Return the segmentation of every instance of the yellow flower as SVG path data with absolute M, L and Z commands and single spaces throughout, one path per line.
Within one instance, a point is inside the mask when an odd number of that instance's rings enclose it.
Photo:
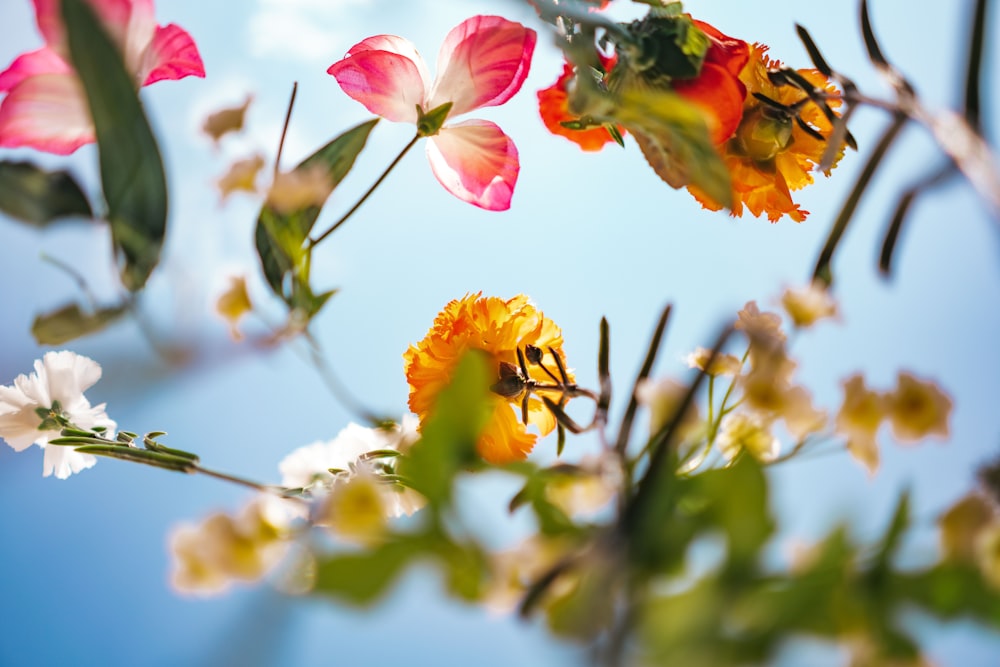
M 361 472 L 346 480 L 335 483 L 324 508 L 324 521 L 334 533 L 347 540 L 363 546 L 377 544 L 385 533 L 387 522 L 387 508 L 383 490 L 386 483 L 379 480 L 375 474 L 368 472 Z
M 267 205 L 284 215 L 290 215 L 310 207 L 322 207 L 333 188 L 331 180 L 326 168 L 322 165 L 317 165 L 311 168 L 299 169 L 276 174 L 273 182 L 267 194 Z
M 216 303 L 216 311 L 229 323 L 231 337 L 237 341 L 242 340 L 242 335 L 238 329 L 238 322 L 244 315 L 252 310 L 252 306 L 247 289 L 245 276 L 231 276 L 230 281 L 230 287 L 218 299 Z
M 737 320 L 734 326 L 735 329 L 744 331 L 751 339 L 758 338 L 770 338 L 779 343 L 785 342 L 786 337 L 781 328 L 781 318 L 778 314 L 766 311 L 761 312 L 755 301 L 750 301 L 745 304 L 744 308 L 737 313 Z
M 441 391 L 448 385 L 459 362 L 468 351 L 476 350 L 487 354 L 499 380 L 519 366 L 517 350 L 532 346 L 541 352 L 541 363 L 559 377 L 550 347 L 565 367 L 561 330 L 532 305 L 526 296 L 520 295 L 507 300 L 473 294 L 447 304 L 423 340 L 409 348 L 404 355 L 406 377 L 410 387 L 409 408 L 423 420 L 429 416 Z M 528 432 L 519 419 L 523 391 L 491 394 L 492 414 L 477 443 L 478 452 L 487 462 L 500 463 L 523 460 L 534 446 L 538 436 Z M 535 394 L 528 399 L 528 422 L 536 427 L 543 437 L 556 427 L 556 420 Z M 528 379 L 547 386 L 554 382 L 541 366 L 528 361 Z M 558 400 L 559 392 L 549 392 L 552 400 Z M 571 373 L 567 380 L 574 382 Z
M 835 317 L 837 313 L 837 305 L 827 289 L 821 283 L 813 282 L 807 287 L 800 289 L 787 289 L 781 297 L 782 304 L 795 326 L 802 328 L 809 327 L 819 320 L 826 317 Z
M 217 185 L 223 201 L 234 192 L 241 191 L 252 193 L 257 191 L 256 181 L 259 173 L 264 165 L 264 158 L 258 154 L 253 157 L 237 161 L 232 164 L 226 174 L 219 178 Z
M 794 107 L 808 97 L 804 92 L 791 85 L 777 86 L 768 78 L 768 71 L 781 67 L 781 63 L 766 57 L 767 46 L 756 44 L 751 49 L 750 60 L 739 75 L 747 90 L 741 123 L 734 136 L 722 148 L 723 157 L 731 176 L 733 187 L 733 216 L 741 216 L 745 206 L 756 218 L 766 213 L 770 221 L 777 222 L 784 214 L 800 223 L 808 215 L 791 199 L 791 193 L 813 182 L 811 171 L 819 162 L 828 144 L 802 129 L 793 115 L 761 102 L 754 94 L 762 95 L 784 107 Z M 820 107 L 810 101 L 797 110 L 797 117 L 827 138 L 832 132 L 832 126 Z M 835 92 L 827 79 L 815 69 L 801 69 L 797 72 L 815 87 Z M 695 186 L 688 186 L 691 192 L 706 209 L 719 210 L 723 207 Z M 839 100 L 830 100 L 831 108 L 839 105 Z
M 233 580 L 254 581 L 268 573 L 287 551 L 289 534 L 288 525 L 291 515 L 285 500 L 262 496 L 254 500 L 235 517 L 222 513 L 212 514 L 201 525 L 184 524 L 175 529 L 169 542 L 174 558 L 173 585 L 178 591 L 205 595 L 219 592 L 227 588 Z
M 919 380 L 911 374 L 901 371 L 898 375 L 898 385 L 896 390 L 887 397 L 889 416 L 895 437 L 902 442 L 913 442 L 932 435 L 944 438 L 949 434 L 948 422 L 953 402 L 934 382 Z
M 745 451 L 761 462 L 773 461 L 778 456 L 780 444 L 770 431 L 770 423 L 766 420 L 757 415 L 746 413 L 730 413 L 722 420 L 717 442 L 720 451 L 727 460 L 732 461 L 741 451 Z
M 237 132 L 243 129 L 246 112 L 253 99 L 253 94 L 248 94 L 243 104 L 238 106 L 222 109 L 211 114 L 203 122 L 202 129 L 217 145 L 223 135 L 232 132 Z
M 873 475 L 877 469 L 879 462 L 879 451 L 875 436 L 883 419 L 886 415 L 886 403 L 883 396 L 866 388 L 864 378 L 856 373 L 843 382 L 844 400 L 836 419 L 836 430 L 847 437 L 847 451 Z
M 938 520 L 940 531 L 940 542 L 945 559 L 957 561 L 975 561 L 978 555 L 977 546 L 980 536 L 987 527 L 997 521 L 997 513 L 992 504 L 980 494 L 973 492 L 962 498 L 946 511 Z
M 711 376 L 736 376 L 740 371 L 742 363 L 738 357 L 727 353 L 720 353 L 712 360 L 709 368 L 709 360 L 711 356 L 711 350 L 703 347 L 698 347 L 684 358 L 690 368 L 696 368 Z

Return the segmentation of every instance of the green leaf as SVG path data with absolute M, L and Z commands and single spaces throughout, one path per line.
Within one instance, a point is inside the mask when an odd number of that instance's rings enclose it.
M 122 306 L 105 307 L 92 312 L 84 311 L 77 303 L 71 303 L 52 312 L 36 316 L 32 324 L 31 332 L 37 343 L 41 345 L 58 346 L 70 341 L 102 330 L 125 314 L 127 308 Z
M 167 203 L 166 180 L 160 153 L 136 92 L 136 83 L 125 67 L 121 54 L 88 3 L 83 0 L 61 0 L 62 15 L 66 28 L 70 60 L 83 85 L 96 132 L 102 183 L 114 244 L 122 260 L 121 281 L 130 292 L 141 289 L 158 263 L 166 229 Z
M 308 274 L 309 252 L 305 244 L 321 210 L 321 206 L 314 206 L 289 214 L 283 214 L 265 204 L 258 217 L 255 233 L 255 241 L 265 277 L 272 290 L 292 308 L 300 307 L 301 303 L 295 303 L 295 289 L 312 293 L 308 286 Z M 307 171 L 320 166 L 326 169 L 332 192 L 349 173 L 357 157 L 363 149 L 370 133 L 380 119 L 376 118 L 360 124 L 335 138 L 299 164 L 294 171 Z
M 702 112 L 695 105 L 673 92 L 643 90 L 626 92 L 622 95 L 614 117 L 632 133 L 649 164 L 661 179 L 676 189 L 692 184 L 699 188 L 720 205 L 731 209 L 733 199 L 730 174 L 723 160 L 714 147 Z
M 379 546 L 368 552 L 336 555 L 318 562 L 314 591 L 344 600 L 353 604 L 362 605 L 374 602 L 385 592 L 402 571 L 410 560 L 423 554 L 423 546 L 414 540 L 395 539 Z
M 42 228 L 62 218 L 75 217 L 93 218 L 93 214 L 89 203 L 81 188 L 67 171 L 47 171 L 27 162 L 0 161 L 0 211 L 14 218 Z
M 422 437 L 399 462 L 398 473 L 410 480 L 413 488 L 425 496 L 435 511 L 444 506 L 450 499 L 455 478 L 460 472 L 474 467 L 481 462 L 476 449 L 479 433 L 491 414 L 492 404 L 489 387 L 492 382 L 484 356 L 470 351 L 460 361 L 447 388 L 440 393 L 431 416 L 422 426 Z

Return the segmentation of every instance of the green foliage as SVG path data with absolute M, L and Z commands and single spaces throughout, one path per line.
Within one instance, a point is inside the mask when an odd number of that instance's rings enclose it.
M 400 474 L 407 479 L 413 488 L 425 496 L 434 511 L 443 509 L 451 500 L 454 480 L 460 472 L 482 465 L 476 450 L 476 442 L 480 431 L 490 415 L 492 401 L 488 391 L 491 381 L 486 361 L 481 355 L 470 351 L 458 364 L 448 387 L 441 392 L 432 415 L 422 426 L 422 438 L 411 449 L 407 457 L 401 460 L 398 469 Z
M 77 303 L 71 303 L 52 312 L 36 316 L 32 324 L 31 333 L 38 344 L 56 346 L 83 336 L 102 330 L 109 324 L 121 318 L 128 310 L 123 306 L 112 306 L 89 311 L 83 310 Z
M 693 185 L 701 189 L 713 199 L 728 208 L 733 204 L 730 174 L 723 160 L 712 144 L 703 114 L 692 104 L 672 91 L 627 91 L 622 94 L 614 115 L 616 120 L 625 126 L 634 136 L 647 161 L 660 178 L 675 188 Z
M 265 203 L 259 215 L 255 231 L 255 243 L 265 277 L 273 292 L 293 310 L 299 309 L 310 318 L 319 311 L 333 292 L 314 293 L 309 283 L 311 249 L 308 240 L 322 207 L 314 205 L 289 213 L 282 213 Z M 319 168 L 324 169 L 332 192 L 349 173 L 357 157 L 363 149 L 370 133 L 379 120 L 378 118 L 362 123 L 333 139 L 295 167 L 295 172 L 305 172 Z
M 165 174 L 158 147 L 138 98 L 133 79 L 126 69 L 119 51 L 101 24 L 90 5 L 82 0 L 61 0 L 61 7 L 67 35 L 70 59 L 83 85 L 96 132 L 102 185 L 114 243 L 122 262 L 120 277 L 123 285 L 132 292 L 143 287 L 158 262 L 166 230 L 167 198 Z
M 398 536 L 371 550 L 360 553 L 348 553 L 335 555 L 318 562 L 314 589 L 316 593 L 332 596 L 359 605 L 370 604 L 379 598 L 397 578 L 410 561 L 424 553 L 423 540 Z
M 46 171 L 28 162 L 0 161 L 0 211 L 14 218 L 38 227 L 44 227 L 54 222 L 70 217 L 93 218 L 93 213 L 88 200 L 74 178 L 66 171 Z

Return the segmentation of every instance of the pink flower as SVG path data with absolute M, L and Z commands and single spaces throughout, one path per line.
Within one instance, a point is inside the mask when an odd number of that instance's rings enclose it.
M 84 91 L 69 61 L 67 40 L 59 9 L 59 0 L 33 0 L 39 29 L 47 44 L 41 49 L 21 55 L 0 75 L 0 94 L 7 93 L 0 105 L 0 147 L 32 147 L 42 151 L 65 155 L 94 140 L 95 136 Z M 133 75 L 137 88 L 162 80 L 174 80 L 189 76 L 204 77 L 204 68 L 196 46 L 188 33 L 175 25 L 159 26 L 155 24 L 153 0 L 88 0 L 123 53 L 127 70 Z
M 423 114 L 451 102 L 448 118 L 483 107 L 503 104 L 519 90 L 528 73 L 537 33 L 517 23 L 495 16 L 475 16 L 463 22 L 448 34 L 441 48 L 437 61 L 438 76 L 432 86 L 425 63 L 410 41 L 387 34 L 371 37 L 350 48 L 345 58 L 333 64 L 328 70 L 347 94 L 375 114 L 392 121 L 417 123 Z M 508 210 L 519 170 L 518 155 L 512 140 L 494 123 L 482 120 L 468 120 L 428 132 L 427 154 L 433 173 L 446 190 L 462 200 L 488 210 Z

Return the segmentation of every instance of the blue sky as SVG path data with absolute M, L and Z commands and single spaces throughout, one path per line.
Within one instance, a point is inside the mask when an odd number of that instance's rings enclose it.
M 671 190 L 650 171 L 634 143 L 589 155 L 543 129 L 533 93 L 556 80 L 561 56 L 542 32 L 529 79 L 511 103 L 472 114 L 499 123 L 518 145 L 522 172 L 510 212 L 490 214 L 453 199 L 433 179 L 421 149 L 411 152 L 375 197 L 315 254 L 315 283 L 341 289 L 317 323 L 316 333 L 337 372 L 361 399 L 380 411 L 401 415 L 407 395 L 401 356 L 448 300 L 476 290 L 503 297 L 526 292 L 563 329 L 568 357 L 581 383 L 594 385 L 598 320 L 606 315 L 612 330 L 612 366 L 620 396 L 638 368 L 658 312 L 666 302 L 676 306 L 657 374 L 684 374 L 682 355 L 712 338 L 720 323 L 751 299 L 770 306 L 784 287 L 804 283 L 844 195 L 887 119 L 881 111 L 863 109 L 852 128 L 863 150 L 845 158 L 833 175 L 798 195 L 811 216 L 798 226 L 703 211 L 687 193 Z M 288 166 L 367 115 L 324 71 L 352 45 L 371 34 L 392 33 L 412 39 L 432 67 L 440 41 L 451 27 L 475 13 L 498 13 L 542 29 L 516 0 L 346 0 L 256 0 L 239 3 L 159 2 L 158 21 L 186 27 L 201 48 L 209 78 L 157 84 L 142 91 L 167 163 L 171 194 L 171 227 L 163 263 L 150 285 L 145 308 L 158 340 L 188 350 L 196 361 L 181 369 L 166 367 L 132 321 L 69 347 L 102 363 L 105 378 L 88 394 L 127 430 L 169 430 L 172 444 L 199 451 L 207 464 L 264 480 L 277 480 L 277 463 L 290 449 L 334 435 L 351 419 L 292 348 L 260 353 L 233 344 L 211 306 L 231 273 L 252 274 L 251 295 L 278 314 L 256 273 L 251 237 L 258 203 L 238 195 L 221 204 L 213 184 L 231 160 L 259 152 L 272 159 L 292 82 L 300 86 L 284 160 Z M 3 446 L 0 450 L 0 626 L 0 664 L 328 664 L 331 651 L 346 664 L 378 664 L 434 655 L 433 664 L 554 664 L 577 656 L 573 649 L 546 641 L 540 629 L 445 601 L 432 571 L 417 571 L 380 607 L 357 614 L 324 602 L 283 599 L 261 586 L 207 602 L 178 598 L 167 586 L 166 536 L 172 524 L 243 503 L 243 491 L 213 482 L 107 461 L 66 481 L 41 478 L 41 452 L 18 454 Z M 847 457 L 824 457 L 775 469 L 775 505 L 790 536 L 815 540 L 837 520 L 848 520 L 860 535 L 880 529 L 900 488 L 913 487 L 918 527 L 910 549 L 915 561 L 934 555 L 933 518 L 970 486 L 975 466 L 1000 453 L 996 398 L 1000 390 L 1000 274 L 998 224 L 962 182 L 918 203 L 899 249 L 897 271 L 889 282 L 875 272 L 877 245 L 898 191 L 938 160 L 925 131 L 911 126 L 863 202 L 835 264 L 842 318 L 801 337 L 794 349 L 819 405 L 836 407 L 840 378 L 863 369 L 873 384 L 888 389 L 900 367 L 940 381 L 956 398 L 950 441 L 903 448 L 883 434 L 883 468 L 873 479 Z M 63 226 L 41 233 L 0 218 L 0 310 L 0 383 L 8 383 L 42 354 L 27 333 L 34 315 L 79 297 L 71 280 L 41 259 L 42 252 L 69 262 L 86 274 L 95 292 L 111 300 L 115 288 L 106 231 L 89 225 Z M 792 26 L 808 27 L 831 63 L 876 96 L 889 94 L 864 57 L 853 3 L 705 0 L 687 3 L 687 10 L 732 35 L 771 45 L 771 55 L 797 67 L 809 64 Z M 885 53 L 911 77 L 931 109 L 946 109 L 958 96 L 968 1 L 954 12 L 929 3 L 872 0 L 873 19 Z M 379 123 L 364 154 L 319 221 L 328 223 L 348 207 L 412 135 L 411 127 Z M 989 665 L 1000 646 L 959 627 L 929 632 L 931 651 L 944 664 Z M 5 0 L 0 8 L 0 67 L 39 44 L 28 0 Z M 242 101 L 254 93 L 246 134 L 215 147 L 197 130 L 206 112 Z M 24 151 L 0 151 L 0 158 L 37 159 L 47 165 L 68 164 L 92 192 L 97 188 L 94 149 L 85 147 L 67 161 Z M 503 536 L 517 531 L 489 506 L 505 504 L 502 485 L 489 482 L 475 505 Z M 988 48 L 983 118 L 994 135 L 998 52 Z M 569 442 L 569 455 L 595 446 L 583 439 Z M 617 16 L 633 16 L 635 8 L 616 0 Z M 552 443 L 542 442 L 539 456 L 551 457 Z M 1000 34 L 995 12 L 987 34 Z

